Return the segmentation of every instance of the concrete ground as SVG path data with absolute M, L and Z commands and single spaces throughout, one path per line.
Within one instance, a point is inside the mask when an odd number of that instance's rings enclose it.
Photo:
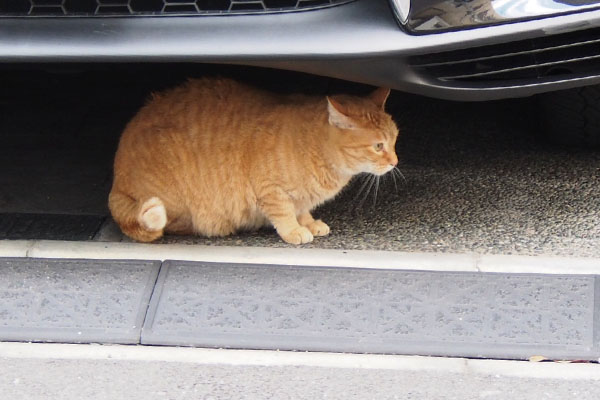
M 397 150 L 405 180 L 394 183 L 390 177 L 383 177 L 376 200 L 373 191 L 358 193 L 365 177 L 359 177 L 334 201 L 317 210 L 314 214 L 331 225 L 332 233 L 328 238 L 319 238 L 305 247 L 440 252 L 469 252 L 503 254 L 600 256 L 600 153 L 587 149 L 568 149 L 549 146 L 535 134 L 542 134 L 534 123 L 535 109 L 533 100 L 527 99 L 476 104 L 440 101 L 395 92 L 387 105 L 401 129 Z M 0 97 L 0 104 L 4 109 L 1 133 L 4 144 L 0 150 L 0 183 L 4 189 L 0 197 L 0 211 L 108 215 L 106 199 L 110 186 L 112 158 L 121 129 L 152 89 L 167 87 L 189 75 L 191 67 L 145 67 L 130 67 L 100 67 L 97 71 L 73 70 L 39 74 L 16 71 L 4 74 L 6 89 Z M 282 73 L 274 79 L 265 80 L 265 72 L 228 69 L 225 73 L 281 90 L 306 90 L 314 92 L 365 91 L 361 87 L 309 76 Z M 271 229 L 218 239 L 195 237 L 166 237 L 159 242 L 243 246 L 286 246 Z M 104 240 L 125 240 L 109 223 L 99 236 Z

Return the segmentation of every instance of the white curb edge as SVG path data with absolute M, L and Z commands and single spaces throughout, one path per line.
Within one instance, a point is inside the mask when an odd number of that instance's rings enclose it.
M 409 270 L 515 273 L 593 275 L 600 274 L 600 258 L 584 258 L 533 256 L 463 254 L 443 253 L 418 253 L 366 250 L 307 249 L 295 247 L 278 248 L 165 244 L 149 244 L 114 242 L 91 242 L 34 240 L 36 241 L 0 240 L 0 257 L 69 258 L 98 259 L 112 259 L 177 260 L 234 263 L 248 263 L 336 267 Z
M 521 361 L 483 360 L 414 356 L 355 354 L 300 352 L 252 350 L 234 350 L 170 347 L 142 346 L 31 343 L 0 342 L 0 359 L 41 359 L 134 361 L 190 363 L 204 365 L 255 366 L 274 367 L 297 366 L 349 369 L 373 369 L 407 371 L 431 371 L 464 374 L 494 375 L 512 377 L 556 379 L 567 380 L 600 380 L 600 364 L 537 363 Z

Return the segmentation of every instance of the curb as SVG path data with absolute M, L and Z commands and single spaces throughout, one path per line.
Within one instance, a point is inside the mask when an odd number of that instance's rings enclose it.
M 296 247 L 270 248 L 260 247 L 212 246 L 169 244 L 156 244 L 61 241 L 37 240 L 31 241 L 9 240 L 0 240 L 0 257 L 65 258 L 151 260 L 171 260 L 237 263 L 317 266 L 332 267 L 429 271 L 448 271 L 506 273 L 585 275 L 600 275 L 600 258 L 581 258 L 537 256 L 437 253 L 422 253 L 364 250 L 305 249 Z
M 0 358 L 9 359 L 42 359 L 170 362 L 187 363 L 203 365 L 253 366 L 272 367 L 301 366 L 325 368 L 439 372 L 529 378 L 571 380 L 600 380 L 600 365 L 596 364 L 561 363 L 557 362 L 539 363 L 524 361 L 487 360 L 475 359 L 414 356 L 300 352 L 249 350 L 237 350 L 144 346 L 62 344 L 20 343 L 0 342 Z

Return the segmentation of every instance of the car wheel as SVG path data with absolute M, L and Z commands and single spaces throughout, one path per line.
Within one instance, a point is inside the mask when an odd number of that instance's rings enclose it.
M 600 146 L 600 85 L 595 85 L 542 94 L 538 98 L 538 108 L 542 135 L 553 143 L 577 146 Z

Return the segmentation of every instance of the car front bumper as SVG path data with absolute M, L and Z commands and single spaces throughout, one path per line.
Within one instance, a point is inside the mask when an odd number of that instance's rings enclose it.
M 439 98 L 470 100 L 483 100 L 531 95 L 542 92 L 600 83 L 600 69 L 587 67 L 584 72 L 567 70 L 533 78 L 505 79 L 449 80 L 432 74 L 430 69 L 422 68 L 422 59 L 415 63 L 415 57 L 439 53 L 442 58 L 453 52 L 501 45 L 515 41 L 537 40 L 573 32 L 594 32 L 595 27 L 600 26 L 600 11 L 596 10 L 513 23 L 424 35 L 413 35 L 401 28 L 387 0 L 358 0 L 351 3 L 314 11 L 273 14 L 200 17 L 4 18 L 0 19 L 0 62 L 198 62 L 239 64 L 280 68 L 312 73 L 392 88 Z

